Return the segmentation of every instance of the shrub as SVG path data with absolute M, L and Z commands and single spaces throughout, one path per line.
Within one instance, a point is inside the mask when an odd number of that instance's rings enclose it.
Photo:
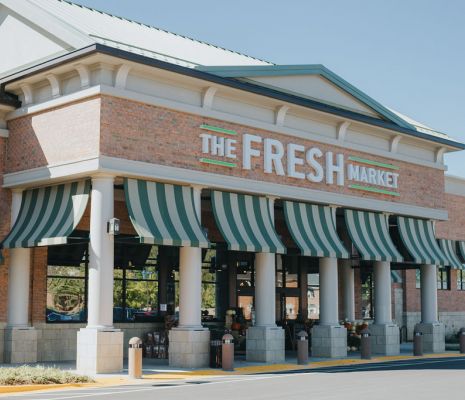
M 15 385 L 38 384 L 54 384 L 77 383 L 84 383 L 95 382 L 91 377 L 76 374 L 66 371 L 61 370 L 56 368 L 40 366 L 26 366 L 14 367 L 10 368 L 8 367 L 0 368 L 0 385 Z

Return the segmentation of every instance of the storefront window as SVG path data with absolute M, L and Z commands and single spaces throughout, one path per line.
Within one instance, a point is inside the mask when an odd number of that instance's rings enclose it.
M 465 290 L 465 271 L 463 270 L 457 270 L 457 290 Z
M 47 273 L 47 299 L 46 318 L 47 322 L 86 322 L 86 264 L 78 266 L 48 266 Z
M 307 290 L 308 307 L 307 314 L 307 319 L 319 319 L 320 309 L 320 299 L 319 276 L 318 272 L 313 274 L 307 274 L 308 285 Z
M 438 268 L 437 275 L 437 286 L 438 290 L 446 290 L 450 289 L 450 269 L 442 268 Z
M 416 269 L 416 276 L 415 274 L 416 280 L 416 287 L 417 289 L 421 288 L 421 273 L 419 269 Z
M 373 306 L 372 308 L 373 300 L 373 291 L 374 293 L 373 284 L 373 275 L 371 272 L 361 271 L 361 304 L 361 315 L 363 319 L 373 319 Z
M 251 320 L 253 305 L 254 297 L 252 296 L 238 296 L 238 307 L 242 309 L 243 315 L 246 320 Z

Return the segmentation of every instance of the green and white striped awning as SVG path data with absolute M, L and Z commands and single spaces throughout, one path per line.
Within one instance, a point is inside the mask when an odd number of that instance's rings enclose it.
M 461 257 L 461 259 L 465 261 L 465 241 L 458 241 L 458 245 L 459 253 Z
M 336 232 L 335 209 L 328 206 L 316 205 L 288 201 L 284 201 L 284 206 L 285 220 L 292 237 L 300 249 L 303 256 L 341 258 L 349 258 L 349 253 L 344 247 Z
M 452 240 L 442 239 L 438 239 L 438 240 L 440 247 L 444 254 L 447 258 L 451 267 L 455 269 L 464 269 L 464 266 L 459 259 L 455 249 L 457 249 L 456 242 Z
M 246 251 L 250 252 L 281 253 L 285 253 L 285 248 L 278 236 L 275 230 L 270 211 L 270 200 L 264 197 L 231 193 L 218 191 L 212 191 L 212 202 L 215 220 L 230 250 Z
M 63 244 L 67 243 L 69 237 L 80 221 L 85 211 L 88 202 L 90 190 L 90 180 L 82 181 L 28 190 L 23 192 L 22 201 L 19 213 L 13 228 L 1 244 L 2 248 L 24 248 Z
M 131 221 L 139 237 L 140 243 L 190 247 L 200 247 L 205 248 L 209 247 L 209 243 L 200 224 L 194 205 L 193 191 L 191 187 L 175 185 L 132 179 L 124 179 L 124 186 L 126 201 Z
M 410 255 L 411 255 L 415 263 L 420 264 L 449 265 L 449 261 L 438 245 L 435 236 L 433 222 L 429 220 L 425 220 L 407 217 L 398 216 L 398 226 L 401 239 Z
M 362 259 L 368 261 L 402 262 L 403 258 L 396 248 L 391 239 L 389 231 L 388 216 L 383 214 L 370 212 L 350 210 L 345 209 L 345 218 L 349 234 Z

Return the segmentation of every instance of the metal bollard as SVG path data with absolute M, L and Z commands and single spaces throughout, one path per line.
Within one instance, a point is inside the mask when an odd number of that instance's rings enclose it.
M 413 355 L 416 356 L 423 356 L 423 352 L 422 333 L 417 331 L 415 332 L 414 333 L 414 342 Z
M 129 340 L 128 361 L 128 374 L 130 378 L 135 379 L 140 379 L 142 376 L 142 341 L 139 337 L 134 337 Z
M 463 354 L 465 353 L 465 328 L 461 328 L 459 337 L 460 343 L 460 353 Z
M 372 358 L 371 355 L 371 338 L 368 329 L 365 329 L 360 332 L 361 336 L 361 345 L 360 349 L 361 353 L 361 359 L 364 359 L 369 360 Z
M 234 337 L 230 334 L 225 334 L 222 338 L 222 369 L 225 371 L 234 371 Z
M 309 350 L 308 341 L 308 333 L 302 330 L 297 335 L 297 361 L 298 365 L 307 365 L 308 363 L 308 354 Z

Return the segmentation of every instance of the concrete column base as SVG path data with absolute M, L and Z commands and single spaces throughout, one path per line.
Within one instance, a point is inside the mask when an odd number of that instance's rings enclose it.
M 114 373 L 122 371 L 123 367 L 123 360 L 124 332 L 118 329 L 111 329 L 81 328 L 77 333 L 77 354 L 76 367 L 79 372 L 91 374 L 106 373 Z
M 420 323 L 415 325 L 415 331 L 421 332 L 423 335 L 423 353 L 441 353 L 445 351 L 445 328 L 444 324 L 438 322 L 436 323 Z
M 311 351 L 312 357 L 319 357 L 338 358 L 347 356 L 347 330 L 345 327 L 338 325 L 317 325 L 312 328 L 311 343 Z
M 381 355 L 391 356 L 400 354 L 400 348 L 399 329 L 396 324 L 373 324 L 369 326 L 371 338 L 371 348 L 372 354 Z
M 209 362 L 210 331 L 206 328 L 192 329 L 184 328 L 175 328 L 169 331 L 169 365 L 171 366 L 185 368 L 190 368 L 209 367 Z
M 34 363 L 37 362 L 37 350 L 38 334 L 37 330 L 32 327 L 26 327 L 22 328 L 18 327 L 6 327 L 4 333 L 4 359 L 5 363 L 14 364 Z
M 285 331 L 280 327 L 272 327 L 254 326 L 248 328 L 246 334 L 246 360 L 249 361 L 273 363 L 285 362 Z

